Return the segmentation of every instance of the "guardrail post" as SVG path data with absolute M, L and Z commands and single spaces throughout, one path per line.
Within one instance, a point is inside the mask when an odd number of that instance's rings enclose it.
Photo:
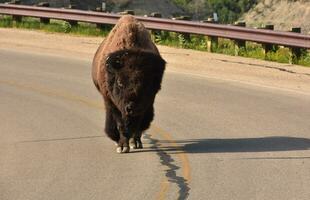
M 102 30 L 106 30 L 104 31 L 111 30 L 113 27 L 113 25 L 109 24 L 104 24 L 96 23 L 97 28 L 101 29 Z M 98 12 L 102 12 L 106 10 L 106 3 L 104 2 L 102 2 L 102 7 L 100 9 L 96 8 L 97 13 Z M 128 11 L 120 12 L 117 14 L 125 15 L 130 13 L 134 15 L 135 14 L 134 11 L 126 10 Z
M 267 59 L 267 56 L 269 52 L 276 52 L 278 50 L 278 46 L 277 46 L 273 44 L 267 43 L 263 43 L 262 45 L 264 56 L 265 54 L 265 59 Z M 274 25 L 268 24 L 270 25 L 266 25 L 262 28 L 260 29 L 270 30 L 274 30 Z
M 50 7 L 50 4 L 47 2 L 41 2 L 36 5 L 39 7 Z M 46 24 L 50 23 L 50 19 L 48 18 L 40 18 L 40 22 L 44 24 Z
M 207 47 L 207 51 L 210 52 L 215 52 L 218 46 L 218 37 L 214 36 L 206 36 L 205 39 L 206 37 Z M 203 21 L 203 23 L 218 23 L 213 19 L 215 18 L 208 18 L 208 19 Z
M 13 15 L 12 17 L 13 21 L 20 22 L 22 21 L 22 16 L 17 15 Z M 13 0 L 9 2 L 7 2 L 7 4 L 11 4 L 20 5 L 21 4 L 21 0 Z
M 242 49 L 246 49 L 246 41 L 244 40 L 234 40 L 234 46 L 235 56 L 241 55 L 240 54 L 240 50 Z M 234 26 L 245 27 L 246 27 L 246 23 L 244 22 L 236 22 L 235 21 Z
M 157 12 L 154 12 L 150 14 L 151 17 L 158 18 L 162 18 L 162 14 Z M 158 36 L 156 37 L 161 36 L 161 30 L 152 30 L 151 32 L 155 37 Z
M 113 25 L 107 24 L 101 24 L 97 23 L 96 26 L 98 29 L 109 31 L 113 28 Z
M 179 34 L 183 37 L 185 41 L 190 41 L 190 35 L 191 34 L 187 33 L 180 32 Z M 180 17 L 172 18 L 172 20 L 181 20 L 190 21 L 190 17 L 188 16 L 178 16 Z
M 79 25 L 78 24 L 78 22 L 76 21 L 70 20 L 66 21 L 72 26 L 70 27 L 75 26 Z M 74 4 L 69 4 L 68 9 L 75 9 L 78 7 Z
M 300 58 L 305 51 L 306 53 L 306 49 L 301 48 L 297 47 L 289 47 L 290 51 L 290 55 L 289 62 L 291 64 L 298 64 Z M 292 28 L 291 32 L 297 33 L 301 33 L 301 28 L 299 27 L 294 27 L 296 28 Z

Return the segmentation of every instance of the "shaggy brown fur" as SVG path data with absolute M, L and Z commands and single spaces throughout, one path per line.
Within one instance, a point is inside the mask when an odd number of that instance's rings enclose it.
M 161 57 L 157 48 L 151 40 L 150 35 L 143 25 L 131 16 L 123 16 L 97 50 L 93 62 L 92 76 L 95 85 L 104 98 L 106 109 L 106 120 L 105 131 L 110 138 L 118 143 L 117 152 L 129 152 L 129 140 L 132 148 L 142 148 L 141 137 L 142 131 L 148 129 L 153 118 L 154 112 L 153 105 L 156 93 L 159 91 L 165 66 L 165 62 Z

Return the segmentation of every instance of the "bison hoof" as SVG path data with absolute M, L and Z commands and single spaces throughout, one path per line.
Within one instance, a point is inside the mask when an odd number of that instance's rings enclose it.
M 128 147 L 117 147 L 116 150 L 117 153 L 129 153 L 130 152 L 130 148 Z
M 137 147 L 136 142 L 134 138 L 131 138 L 129 141 L 129 145 L 130 149 L 136 149 Z
M 128 147 L 123 147 L 122 152 L 123 153 L 129 153 L 130 152 L 130 148 Z
M 122 153 L 122 147 L 117 147 L 116 150 L 117 153 Z
M 136 146 L 137 149 L 143 149 L 143 146 L 141 141 L 137 141 Z
M 134 144 L 130 144 L 129 147 L 130 145 L 130 149 L 137 149 L 136 145 Z
M 142 143 L 140 139 L 132 139 L 134 138 L 130 139 L 129 143 L 130 149 L 142 149 L 143 147 Z

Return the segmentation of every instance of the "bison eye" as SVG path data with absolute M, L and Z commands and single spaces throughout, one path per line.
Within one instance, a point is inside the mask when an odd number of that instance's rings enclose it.
M 122 82 L 118 79 L 117 82 L 118 87 L 123 88 L 124 86 Z

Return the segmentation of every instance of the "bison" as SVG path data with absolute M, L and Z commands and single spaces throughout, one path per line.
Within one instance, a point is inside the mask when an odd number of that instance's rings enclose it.
M 130 151 L 130 148 L 143 148 L 141 140 L 142 132 L 149 128 L 150 124 L 154 117 L 154 100 L 157 93 L 160 89 L 166 62 L 160 55 L 158 49 L 152 41 L 149 33 L 143 25 L 132 16 L 127 15 L 122 17 L 99 47 L 93 59 L 92 72 L 93 81 L 96 87 L 103 97 L 106 109 L 105 130 L 107 136 L 117 143 L 117 147 L 116 151 L 119 153 L 126 153 Z

